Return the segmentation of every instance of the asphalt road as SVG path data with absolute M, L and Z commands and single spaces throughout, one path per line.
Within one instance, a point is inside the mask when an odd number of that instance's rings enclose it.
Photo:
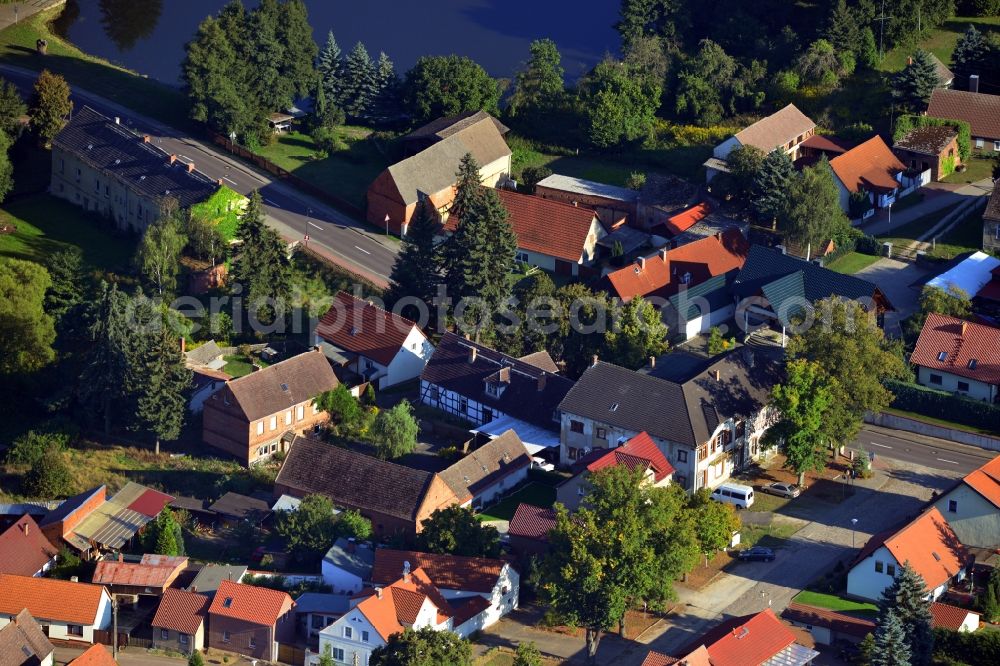
M 75 109 L 86 105 L 109 117 L 119 117 L 122 123 L 142 134 L 149 134 L 156 145 L 186 163 L 194 162 L 197 169 L 212 179 L 222 179 L 227 186 L 243 194 L 259 189 L 266 205 L 269 223 L 290 241 L 301 240 L 308 234 L 309 244 L 347 268 L 383 285 L 387 282 L 397 252 L 395 242 L 371 231 L 368 226 L 325 204 L 238 161 L 209 143 L 184 135 L 177 130 L 135 113 L 119 105 L 74 86 L 71 91 Z M 16 84 L 26 99 L 38 74 L 19 68 L 0 64 L 0 74 Z
M 875 453 L 876 457 L 883 457 L 916 464 L 930 468 L 947 470 L 965 474 L 979 467 L 998 454 L 981 448 L 923 435 L 869 425 L 865 425 L 851 448 Z

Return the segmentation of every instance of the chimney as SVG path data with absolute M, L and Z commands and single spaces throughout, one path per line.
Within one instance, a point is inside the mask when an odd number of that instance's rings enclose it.
M 195 162 L 191 162 L 187 164 L 187 170 L 190 174 L 191 173 L 195 171 Z
M 641 257 L 639 258 L 638 259 L 638 265 L 641 271 L 645 269 L 646 260 L 645 257 Z
M 659 250 L 659 255 L 661 260 L 666 263 L 668 260 L 668 247 L 664 247 Z
M 75 583 L 79 582 L 79 577 L 74 575 L 75 576 L 71 576 L 70 581 L 71 582 Z
M 30 526 L 29 522 L 26 521 L 22 526 L 23 532 L 25 536 L 28 536 L 30 531 Z
M 537 379 L 537 389 L 539 393 L 545 390 L 547 381 L 547 375 L 543 372 Z
M 190 591 L 196 593 L 197 593 L 198 589 L 197 586 L 191 586 Z
M 967 328 L 967 322 L 963 321 L 961 324 L 961 331 L 960 335 L 964 338 L 966 334 Z
M 116 125 L 120 125 L 120 117 L 116 116 L 114 117 L 114 121 Z
M 596 354 L 592 355 L 592 360 L 591 367 L 596 366 L 599 360 L 599 356 Z
M 651 369 L 655 368 L 656 364 L 656 357 L 654 356 L 650 356 L 649 359 L 649 366 Z
M 375 587 L 374 589 L 376 597 L 380 599 L 382 598 L 382 588 L 380 587 Z
M 714 377 L 717 382 L 721 381 L 721 371 L 717 369 L 715 370 L 714 371 Z
M 223 179 L 219 178 L 216 182 L 219 187 L 222 187 L 224 184 Z
M 410 580 L 410 561 L 404 561 L 403 566 L 403 581 L 407 584 Z
M 477 348 L 473 346 L 469 350 L 469 363 L 475 363 L 477 356 Z
M 151 143 L 151 139 L 150 135 L 146 134 L 147 135 L 143 135 L 143 142 L 146 143 Z
M 908 56 L 907 60 L 907 64 L 908 66 L 913 64 L 913 60 L 912 56 Z
M 979 75 L 974 74 L 969 76 L 969 91 L 979 93 Z
M 350 537 L 348 540 L 347 547 L 346 549 L 348 553 L 354 553 L 356 550 L 356 541 L 354 537 Z
M 172 165 L 176 163 L 177 159 L 177 155 L 172 153 L 169 157 L 169 164 Z

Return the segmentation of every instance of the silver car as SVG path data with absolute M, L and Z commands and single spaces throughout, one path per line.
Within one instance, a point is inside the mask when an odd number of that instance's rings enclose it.
M 798 497 L 801 493 L 801 489 L 797 485 L 788 483 L 772 483 L 763 486 L 761 490 L 766 493 L 790 499 Z

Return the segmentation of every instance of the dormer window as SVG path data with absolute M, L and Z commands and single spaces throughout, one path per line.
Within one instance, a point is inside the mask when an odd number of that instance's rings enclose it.
M 506 384 L 499 382 L 486 382 L 486 393 L 491 396 L 495 398 L 499 398 L 502 394 Z
M 973 370 L 977 369 L 976 368 L 978 363 L 977 359 L 970 359 L 968 362 L 968 369 Z
M 948 355 L 946 351 L 942 351 L 938 354 L 937 358 L 939 362 L 942 362 L 946 360 L 947 356 Z

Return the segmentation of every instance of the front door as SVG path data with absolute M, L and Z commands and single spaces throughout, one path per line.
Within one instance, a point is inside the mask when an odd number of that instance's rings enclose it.
M 559 259 L 555 259 L 555 273 L 562 275 L 572 275 L 573 273 L 572 263 L 571 262 Z

